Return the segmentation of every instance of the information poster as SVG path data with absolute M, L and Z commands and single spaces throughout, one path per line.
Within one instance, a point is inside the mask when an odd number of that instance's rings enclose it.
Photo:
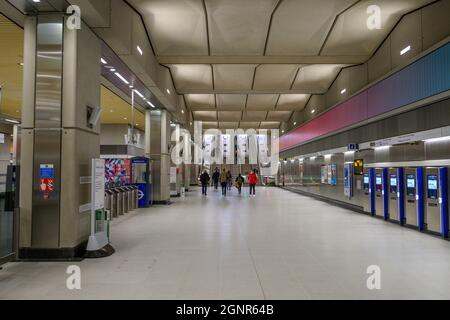
M 94 199 L 93 200 L 94 210 L 103 209 L 104 207 L 105 182 L 105 159 L 93 159 L 93 178 L 92 185 L 94 189 L 93 194 Z
M 321 168 L 321 183 L 323 184 L 327 184 L 328 182 L 328 169 L 326 165 L 322 165 Z
M 337 165 L 335 164 L 331 164 L 330 166 L 331 176 L 331 180 L 329 180 L 331 185 L 336 186 L 337 184 Z

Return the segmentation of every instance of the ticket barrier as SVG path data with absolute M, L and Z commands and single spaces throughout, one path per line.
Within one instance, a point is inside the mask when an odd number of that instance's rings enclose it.
M 375 191 L 374 189 L 375 198 L 374 202 L 375 206 L 375 216 L 382 218 L 387 220 L 389 215 L 388 187 L 387 178 L 387 168 L 376 168 L 375 171 Z
M 105 209 L 109 210 L 110 212 L 110 216 L 113 218 L 117 217 L 117 198 L 113 190 L 107 189 L 109 190 L 105 190 Z
M 119 189 L 122 197 L 122 202 L 123 214 L 125 214 L 129 212 L 129 193 L 126 187 L 121 187 L 117 189 Z
M 435 167 L 427 167 L 425 170 L 425 194 L 424 217 L 424 229 L 431 232 L 440 234 L 444 237 L 448 237 L 449 228 L 448 219 L 449 221 L 448 204 L 448 188 L 447 190 L 448 181 L 447 168 L 443 167 L 439 168 Z
M 117 217 L 124 214 L 123 205 L 123 195 L 119 188 L 115 188 L 111 190 L 115 193 L 116 202 L 117 206 Z

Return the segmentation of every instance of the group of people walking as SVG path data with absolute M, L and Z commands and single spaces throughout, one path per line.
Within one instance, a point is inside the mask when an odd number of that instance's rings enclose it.
M 217 191 L 220 182 L 222 192 L 222 196 L 227 196 L 227 191 L 231 191 L 233 184 L 233 177 L 230 171 L 226 171 L 224 168 L 221 173 L 216 167 L 212 175 L 212 179 L 214 190 Z M 256 196 L 256 185 L 258 182 L 258 177 L 254 169 L 247 176 L 247 181 L 249 185 L 250 196 Z M 202 187 L 202 194 L 207 196 L 207 191 L 211 178 L 206 169 L 200 176 L 200 180 Z M 240 196 L 242 193 L 242 188 L 245 182 L 244 175 L 243 177 L 240 172 L 234 181 L 234 185 L 237 189 Z

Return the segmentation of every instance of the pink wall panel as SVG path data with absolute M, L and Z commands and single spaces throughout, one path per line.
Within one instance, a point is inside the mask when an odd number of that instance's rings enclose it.
M 280 151 L 283 151 L 318 137 L 344 128 L 367 119 L 368 114 L 367 107 L 367 90 L 357 95 L 345 102 L 337 106 L 303 125 L 280 137 Z

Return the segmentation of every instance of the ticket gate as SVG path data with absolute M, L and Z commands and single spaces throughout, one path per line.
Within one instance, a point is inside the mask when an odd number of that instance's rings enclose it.
M 395 222 L 402 224 L 404 223 L 404 203 L 405 205 L 404 196 L 404 168 L 389 168 L 388 171 L 388 210 L 389 220 Z
M 123 207 L 123 197 L 122 193 L 119 188 L 115 188 L 111 190 L 115 193 L 116 202 L 117 206 L 117 216 L 123 215 L 124 214 Z
M 388 190 L 387 177 L 387 168 L 375 168 L 375 202 L 374 200 L 375 207 L 375 216 L 380 217 L 387 220 L 389 212 Z
M 425 230 L 435 233 L 438 233 L 445 237 L 448 237 L 448 188 L 447 190 L 448 181 L 447 168 L 443 167 L 439 168 L 435 167 L 427 167 L 425 170 L 425 177 L 426 181 L 425 186 L 424 226 Z
M 128 192 L 126 188 L 127 187 L 121 187 L 119 188 L 118 188 L 121 194 L 122 200 L 123 215 L 129 212 L 129 205 L 128 196 Z

